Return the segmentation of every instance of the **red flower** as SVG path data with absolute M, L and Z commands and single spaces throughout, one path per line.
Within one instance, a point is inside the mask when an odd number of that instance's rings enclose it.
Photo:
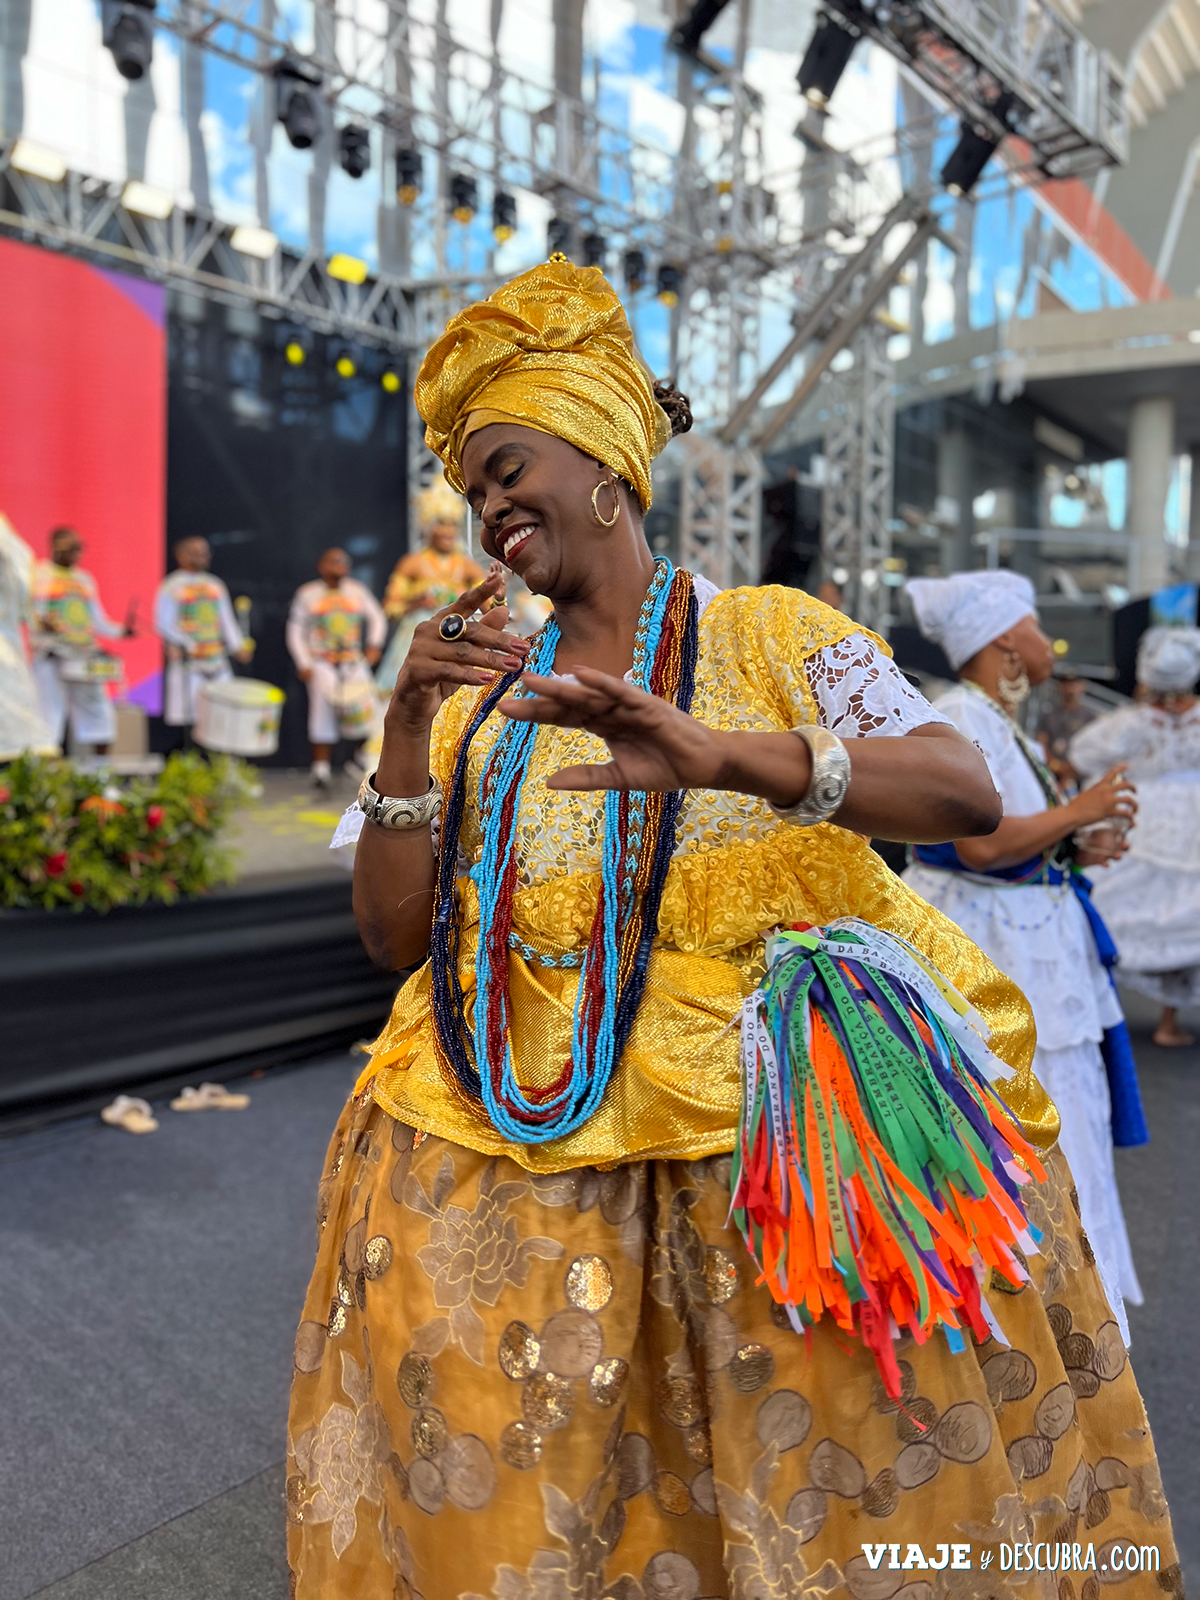
M 0 804 L 6 803 L 11 797 L 11 791 L 8 787 L 0 786 Z
M 68 886 L 71 892 L 77 897 L 81 897 L 85 892 L 85 886 L 77 880 L 72 880 Z
M 156 830 L 161 827 L 164 819 L 164 808 L 158 804 L 153 804 L 147 808 L 146 819 L 151 830 Z
M 44 868 L 48 876 L 56 878 L 61 876 L 65 869 L 67 861 L 67 855 L 64 851 L 45 858 L 44 863 Z

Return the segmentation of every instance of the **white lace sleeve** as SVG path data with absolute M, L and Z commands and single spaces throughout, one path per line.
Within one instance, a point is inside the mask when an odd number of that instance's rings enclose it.
M 905 678 L 891 659 L 882 653 L 862 632 L 856 632 L 814 654 L 807 663 L 807 679 L 819 706 L 821 724 L 842 737 L 899 736 L 923 725 L 949 722 Z
M 361 834 L 365 820 L 365 816 L 355 799 L 345 811 L 339 821 L 332 837 L 329 848 L 336 850 L 356 843 Z

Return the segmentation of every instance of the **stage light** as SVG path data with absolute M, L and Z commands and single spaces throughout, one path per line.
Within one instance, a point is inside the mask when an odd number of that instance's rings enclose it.
M 342 169 L 353 179 L 360 179 L 370 167 L 370 137 L 367 129 L 357 124 L 348 124 L 339 131 L 339 158 Z
M 492 233 L 498 243 L 504 243 L 514 235 L 517 229 L 517 206 L 516 197 L 512 194 L 498 189 L 494 194 L 492 212 Z
M 456 173 L 451 175 L 449 182 L 449 196 L 451 211 L 453 218 L 463 224 L 467 224 L 472 220 L 478 209 L 478 181 L 470 174 Z
M 174 209 L 174 198 L 169 192 L 135 179 L 130 179 L 122 189 L 121 202 L 128 211 L 155 220 L 165 220 Z
M 118 71 L 127 80 L 135 81 L 143 77 L 151 65 L 153 50 L 153 16 L 156 0 L 102 0 L 102 43 L 110 51 Z
M 657 276 L 656 297 L 669 308 L 673 308 L 678 304 L 682 288 L 682 275 L 679 267 L 669 264 L 661 264 L 658 270 Z
M 399 392 L 402 386 L 400 376 L 391 368 L 384 370 L 380 380 L 382 388 L 390 395 Z
M 355 362 L 349 354 L 344 353 L 337 358 L 335 365 L 335 369 L 340 377 L 344 379 L 349 379 L 355 376 L 357 370 Z
M 547 256 L 562 254 L 570 258 L 573 225 L 570 219 L 556 216 L 549 221 L 547 233 Z
M 365 260 L 338 251 L 328 259 L 326 268 L 328 275 L 336 279 L 355 285 L 360 285 L 365 282 L 368 274 L 368 266 Z
M 291 366 L 302 366 L 306 358 L 306 352 L 302 344 L 294 339 L 288 342 L 284 350 L 285 359 Z
M 949 194 L 957 198 L 964 197 L 972 190 L 999 144 L 999 140 L 963 122 L 959 140 L 942 169 L 940 177 Z
M 646 283 L 647 261 L 645 253 L 641 248 L 635 247 L 625 251 L 623 262 L 623 271 L 625 283 L 628 289 L 633 292 L 640 290 Z
M 309 149 L 321 134 L 323 123 L 323 109 L 318 92 L 322 84 L 321 74 L 313 65 L 295 56 L 285 56 L 274 68 L 277 102 L 277 119 L 283 123 L 289 141 L 295 149 Z
M 598 267 L 603 269 L 607 252 L 607 240 L 597 232 L 587 234 L 583 239 L 582 246 L 585 267 Z
M 861 35 L 861 30 L 842 15 L 821 11 L 817 16 L 815 30 L 799 70 L 797 79 L 801 92 L 810 103 L 819 109 L 824 109 L 837 86 Z
M 680 50 L 693 55 L 697 50 L 702 36 L 713 24 L 730 0 L 697 0 L 690 13 L 672 32 L 670 43 Z
M 396 195 L 399 202 L 407 207 L 413 205 L 421 192 L 423 180 L 423 159 L 419 150 L 410 147 L 398 149 L 395 156 L 396 178 Z
M 234 228 L 230 238 L 231 246 L 240 253 L 262 260 L 270 259 L 276 252 L 279 242 L 277 236 L 270 230 L 257 225 L 241 224 Z
M 60 182 L 66 177 L 67 165 L 65 158 L 55 150 L 22 137 L 17 139 L 10 152 L 9 165 L 18 171 L 54 183 Z

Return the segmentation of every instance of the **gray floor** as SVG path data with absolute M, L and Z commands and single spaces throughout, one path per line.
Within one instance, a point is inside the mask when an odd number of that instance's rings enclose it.
M 159 1132 L 137 1139 L 94 1120 L 64 1124 L 0 1144 L 0 1416 L 0 1600 L 18 1600 L 65 1578 L 63 1596 L 272 1600 L 287 1594 L 278 1490 L 292 1339 L 314 1253 L 314 1188 L 329 1136 L 360 1059 L 342 1055 L 335 1060 L 246 1082 L 253 1104 L 244 1112 L 181 1114 L 161 1109 Z
M 1153 1141 L 1148 1147 L 1116 1152 L 1118 1180 L 1146 1304 L 1129 1308 L 1132 1359 L 1154 1433 L 1185 1576 L 1194 1590 L 1200 1587 L 1200 1370 L 1196 1341 L 1200 1320 L 1200 1046 L 1178 1050 L 1159 1050 L 1148 1039 L 1157 1009 L 1137 995 L 1123 995 L 1137 1056 L 1144 1103 Z M 1200 1037 L 1199 1012 L 1184 1019 Z
M 313 1190 L 327 1139 L 355 1066 L 340 1058 L 248 1083 L 254 1103 L 248 1112 L 187 1117 L 164 1111 L 159 1134 L 135 1140 L 88 1120 L 0 1144 L 0 1348 L 0 1414 L 5 1418 L 0 1474 L 0 1600 L 286 1600 L 281 1461 L 291 1338 L 311 1261 Z M 1136 1367 L 1158 1443 L 1185 1571 L 1200 1576 L 1200 1380 L 1193 1331 L 1200 1323 L 1200 1048 L 1169 1055 L 1146 1042 L 1146 1008 L 1130 1005 L 1154 1144 L 1118 1155 L 1120 1180 L 1147 1303 L 1131 1313 Z

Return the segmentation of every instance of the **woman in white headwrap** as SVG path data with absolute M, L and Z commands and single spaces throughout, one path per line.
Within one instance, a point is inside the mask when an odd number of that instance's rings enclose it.
M 1123 1014 L 1105 966 L 1115 957 L 1087 902 L 1086 883 L 1073 869 L 1071 838 L 1081 827 L 1117 816 L 1127 821 L 1136 811 L 1131 783 L 1117 764 L 1093 787 L 1065 803 L 1037 748 L 1012 715 L 1033 686 L 1048 679 L 1054 662 L 1050 642 L 1038 627 L 1033 586 L 1019 573 L 992 571 L 913 581 L 907 586 L 923 636 L 941 645 L 960 681 L 937 705 L 981 750 L 1003 802 L 1004 820 L 991 836 L 915 850 L 904 879 L 926 900 L 953 919 L 1025 993 L 1033 1009 L 1039 1039 L 1033 1069 L 1061 1111 L 1061 1143 L 1076 1179 L 1080 1211 L 1113 1308 L 1124 1327 L 1123 1299 L 1142 1303 L 1116 1184 L 1112 1144 L 1145 1142 Z
M 1200 708 L 1194 690 L 1200 674 L 1200 628 L 1154 627 L 1143 636 L 1138 657 L 1139 704 L 1100 717 L 1073 738 L 1069 758 L 1087 783 L 1116 762 L 1125 763 L 1138 788 L 1139 816 L 1128 838 L 1128 851 L 1094 873 L 1094 901 L 1119 946 L 1121 980 L 1160 1003 L 1164 1010 L 1152 1037 L 1161 1047 L 1184 1046 L 1196 1041 L 1177 1024 L 1177 1007 L 1200 1003 Z

